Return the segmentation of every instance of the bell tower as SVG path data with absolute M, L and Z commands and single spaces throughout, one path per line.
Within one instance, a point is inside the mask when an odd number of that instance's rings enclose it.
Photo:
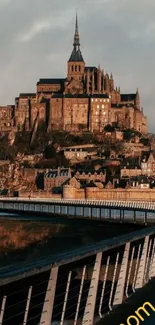
M 74 36 L 73 49 L 70 57 L 68 61 L 68 69 L 67 78 L 68 80 L 75 79 L 82 80 L 84 75 L 85 65 L 82 54 L 80 48 L 80 40 L 78 28 L 78 20 L 77 13 L 76 13 L 75 32 Z

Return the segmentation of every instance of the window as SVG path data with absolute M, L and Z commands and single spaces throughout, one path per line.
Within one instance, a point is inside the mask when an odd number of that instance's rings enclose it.
M 100 102 L 102 102 L 102 99 L 100 99 Z
M 81 70 L 81 66 L 79 64 L 79 73 Z
M 75 71 L 77 72 L 77 64 L 75 67 Z
M 98 104 L 97 106 L 98 110 L 100 106 Z
M 102 108 L 104 108 L 104 104 L 103 103 Z
M 72 64 L 72 73 L 74 70 L 74 66 Z
M 106 115 L 105 111 L 104 113 L 103 111 L 103 115 Z
M 97 102 L 97 99 L 94 100 Z
M 95 99 L 90 100 L 93 102 L 94 100 Z

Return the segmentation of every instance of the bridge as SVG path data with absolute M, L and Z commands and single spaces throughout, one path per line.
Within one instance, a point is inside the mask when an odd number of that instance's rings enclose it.
M 146 227 L 141 230 L 102 241 L 93 245 L 86 246 L 82 248 L 62 253 L 47 257 L 42 257 L 35 261 L 22 263 L 8 266 L 4 268 L 0 268 L 0 299 L 1 303 L 0 318 L 0 325 L 7 325 L 13 324 L 20 325 L 29 325 L 44 324 L 49 325 L 57 323 L 62 325 L 70 320 L 73 325 L 83 324 L 93 325 L 103 318 L 103 325 L 104 325 L 104 317 L 106 313 L 111 311 L 119 305 L 126 299 L 140 289 L 155 276 L 155 226 L 152 227 Z
M 61 325 L 64 325 L 66 320 L 75 325 L 88 323 L 89 325 L 93 325 L 103 318 L 103 325 L 105 315 L 124 302 L 124 300 L 141 288 L 155 276 L 155 226 L 150 227 L 145 227 L 141 230 L 104 240 L 91 245 L 46 257 L 44 256 L 34 261 L 10 265 L 0 269 L 0 325 L 8 325 L 12 324 L 21 325 L 39 325 L 43 324 L 50 325 L 56 322 Z M 10 198 L 0 198 L 0 211 L 13 214 L 38 215 L 42 215 L 48 217 L 53 214 L 57 216 L 63 216 L 67 218 L 94 220 L 123 223 L 132 223 L 146 225 L 152 225 L 155 221 L 155 202 L 121 201 L 71 200 L 57 200 L 34 198 Z
M 58 216 L 62 215 L 68 217 L 83 219 L 98 220 L 103 221 L 127 223 L 150 224 L 154 224 L 155 220 L 155 202 L 123 201 L 115 201 L 111 200 L 107 201 L 97 200 L 67 200 L 61 199 L 54 200 L 50 199 L 30 198 L 0 198 L 0 211 L 6 212 L 17 213 L 21 212 L 26 213 L 33 213 L 54 214 Z

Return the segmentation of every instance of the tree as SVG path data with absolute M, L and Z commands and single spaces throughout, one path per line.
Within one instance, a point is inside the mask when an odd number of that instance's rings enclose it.
M 105 126 L 104 129 L 105 132 L 113 132 L 114 131 L 114 127 L 109 124 Z

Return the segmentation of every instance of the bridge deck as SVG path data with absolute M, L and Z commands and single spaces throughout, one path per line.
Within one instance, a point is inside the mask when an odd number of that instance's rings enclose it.
M 9 212 L 13 213 L 14 212 L 35 213 L 52 214 L 58 215 L 58 216 L 62 215 L 68 217 L 84 219 L 94 219 L 104 221 L 104 220 L 112 222 L 123 222 L 136 223 L 151 224 L 155 223 L 155 202 L 143 202 L 121 201 L 82 200 L 59 200 L 43 199 L 35 198 L 37 199 L 17 198 L 0 198 L 0 211 Z

